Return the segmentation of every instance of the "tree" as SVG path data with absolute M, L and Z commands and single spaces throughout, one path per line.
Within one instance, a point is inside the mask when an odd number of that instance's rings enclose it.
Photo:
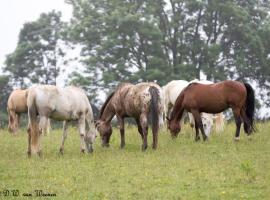
M 5 71 L 9 72 L 14 83 L 18 82 L 20 87 L 25 87 L 29 83 L 56 84 L 56 79 L 59 73 L 59 65 L 63 63 L 63 58 L 65 54 L 63 48 L 64 43 L 62 39 L 62 32 L 64 24 L 61 20 L 61 13 L 53 11 L 46 14 L 45 13 L 41 14 L 38 20 L 36 21 L 24 24 L 19 36 L 19 40 L 15 51 L 7 56 L 6 63 Z
M 0 128 L 3 128 L 8 122 L 8 118 L 6 113 L 7 103 L 9 95 L 12 90 L 12 88 L 9 83 L 9 76 L 3 75 L 1 75 L 0 78 L 0 92 L 1 90 L 0 97 L 1 101 L 0 102 Z
M 77 0 L 67 0 L 75 8 L 68 32 L 69 39 L 75 43 L 82 45 L 82 61 L 86 67 L 83 76 L 88 75 L 89 79 L 84 79 L 84 85 L 88 85 L 88 90 L 110 89 L 120 82 L 156 81 L 162 85 L 173 79 L 189 79 L 200 78 L 204 74 L 208 80 L 217 81 L 226 79 L 249 80 L 256 80 L 261 86 L 266 88 L 269 81 L 269 43 L 267 37 L 269 33 L 269 5 L 266 1 L 258 0 L 254 1 L 232 0 L 227 1 L 221 0 L 167 0 L 148 1 L 136 0 L 93 0 L 89 1 Z

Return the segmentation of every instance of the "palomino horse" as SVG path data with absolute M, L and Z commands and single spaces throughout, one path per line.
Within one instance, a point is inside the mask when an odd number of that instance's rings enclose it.
M 224 81 L 222 82 L 208 85 L 196 83 L 193 83 L 184 89 L 178 97 L 171 113 L 170 119 L 168 120 L 169 126 L 170 131 L 173 137 L 177 136 L 181 129 L 179 122 L 181 120 L 184 110 L 186 110 L 192 113 L 195 120 L 196 137 L 195 138 L 196 141 L 200 139 L 199 134 L 199 127 L 200 129 L 204 140 L 208 139 L 204 131 L 200 114 L 202 112 L 213 113 L 213 114 L 222 112 L 228 108 L 232 108 L 236 124 L 236 128 L 235 139 L 239 141 L 239 138 L 241 123 L 244 122 L 244 129 L 247 134 L 251 134 L 254 129 L 253 123 L 254 111 L 254 107 L 255 101 L 254 92 L 251 86 L 247 83 L 242 83 L 235 81 Z
M 36 153 L 37 152 L 40 156 L 41 150 L 40 139 L 41 135 L 40 130 L 44 128 L 47 119 L 50 118 L 61 121 L 65 121 L 63 129 L 63 133 L 62 142 L 60 149 L 60 153 L 63 153 L 64 143 L 67 136 L 67 123 L 71 121 L 78 121 L 78 125 L 81 142 L 81 151 L 84 152 L 86 146 L 88 153 L 93 151 L 92 145 L 95 139 L 96 135 L 96 131 L 94 125 L 92 109 L 90 105 L 89 101 L 85 93 L 82 89 L 75 87 L 71 86 L 64 88 L 59 88 L 55 86 L 49 85 L 39 85 L 41 86 L 36 86 L 29 89 L 27 101 L 28 109 L 29 124 L 28 135 L 28 154 L 30 157 L 31 152 Z M 89 129 L 86 134 L 86 125 L 85 121 L 86 121 Z M 38 121 L 38 115 L 39 117 L 39 124 Z
M 174 80 L 170 82 L 166 85 L 162 87 L 164 98 L 164 111 L 165 117 L 170 115 L 169 114 L 171 110 L 171 109 L 175 103 L 177 98 L 179 95 L 190 83 L 197 82 L 204 84 L 210 84 L 214 83 L 210 81 L 200 81 L 196 79 L 194 81 L 188 82 L 184 80 Z M 202 121 L 205 129 L 205 133 L 208 135 L 210 134 L 212 126 L 213 126 L 213 119 L 218 119 L 220 120 L 215 120 L 215 125 L 217 133 L 218 132 L 222 131 L 224 126 L 224 118 L 222 113 L 220 113 L 215 116 L 211 114 L 206 113 L 202 113 L 201 115 L 202 117 Z M 194 123 L 194 120 L 191 113 L 188 113 L 190 123 L 193 127 Z
M 15 89 L 17 90 L 12 91 L 9 97 L 7 104 L 7 111 L 9 116 L 9 120 L 8 129 L 11 133 L 15 134 L 19 128 L 20 116 L 23 113 L 27 113 L 28 109 L 27 108 L 27 100 L 28 90 L 19 89 Z M 48 119 L 46 128 L 45 133 L 49 133 L 50 127 L 50 119 L 49 121 Z
M 27 90 L 17 89 L 13 91 L 12 92 L 9 97 L 7 104 L 7 111 L 9 116 L 9 120 L 8 129 L 10 132 L 15 134 L 17 131 L 19 126 L 20 118 L 21 113 L 27 113 Z
M 96 123 L 97 130 L 99 130 L 102 141 L 102 146 L 109 146 L 109 142 L 112 132 L 112 128 L 110 123 L 115 114 L 120 125 L 121 143 L 121 148 L 125 147 L 124 118 L 127 117 L 134 117 L 138 126 L 138 130 L 141 135 L 143 141 L 142 148 L 143 151 L 147 149 L 148 120 L 148 115 L 151 114 L 152 120 L 153 146 L 152 144 L 153 149 L 157 148 L 158 137 L 158 133 L 159 125 L 163 122 L 162 115 L 163 107 L 163 103 L 162 90 L 157 84 L 153 83 L 140 83 L 135 85 L 128 83 L 121 83 L 118 87 L 106 100 L 101 109 L 100 116 L 99 120 Z

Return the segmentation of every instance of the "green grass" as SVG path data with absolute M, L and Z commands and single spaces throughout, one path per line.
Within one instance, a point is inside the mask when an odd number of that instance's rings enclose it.
M 61 130 L 55 130 L 48 136 L 42 138 L 43 158 L 34 156 L 29 160 L 26 155 L 27 143 L 26 130 L 21 130 L 18 137 L 13 137 L 6 131 L 0 131 L 0 191 L 16 189 L 20 191 L 20 198 L 25 193 L 32 193 L 39 188 L 46 193 L 56 193 L 57 197 L 46 199 L 189 199 L 270 199 L 270 141 L 269 137 L 270 123 L 257 125 L 258 131 L 249 139 L 242 131 L 240 142 L 236 143 L 232 140 L 235 129 L 234 124 L 228 125 L 225 132 L 220 135 L 212 134 L 208 142 L 194 142 L 194 135 L 190 127 L 184 127 L 181 134 L 176 140 L 172 140 L 168 132 L 160 131 L 158 148 L 155 152 L 149 147 L 146 152 L 141 152 L 141 139 L 135 127 L 126 127 L 126 146 L 124 150 L 119 149 L 120 140 L 119 131 L 115 129 L 112 136 L 110 148 L 101 148 L 99 136 L 95 145 L 95 150 L 92 155 L 80 153 L 80 143 L 78 134 L 76 129 L 70 129 L 63 156 L 58 155 L 58 151 L 61 139 Z M 18 197 L 5 197 L 0 193 L 0 199 L 18 199 Z M 152 137 L 149 132 L 148 141 L 151 147 Z

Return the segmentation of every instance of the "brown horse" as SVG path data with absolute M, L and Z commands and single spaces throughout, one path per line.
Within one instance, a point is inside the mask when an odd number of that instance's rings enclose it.
M 9 116 L 9 120 L 8 129 L 11 133 L 15 134 L 17 131 L 19 126 L 20 118 L 21 113 L 27 113 L 27 90 L 17 89 L 13 91 L 12 92 L 9 97 L 7 104 L 7 111 Z
M 172 135 L 172 137 L 176 137 L 180 131 L 181 127 L 179 122 L 182 117 L 184 110 L 192 113 L 195 120 L 196 135 L 195 140 L 196 141 L 200 139 L 199 134 L 199 129 L 200 129 L 204 140 L 208 139 L 204 131 L 200 114 L 201 112 L 212 113 L 214 114 L 222 112 L 228 108 L 232 108 L 236 124 L 236 128 L 235 139 L 239 140 L 240 129 L 242 121 L 244 124 L 244 129 L 247 134 L 251 134 L 254 130 L 253 120 L 254 114 L 254 106 L 255 102 L 254 91 L 251 86 L 247 83 L 242 83 L 235 81 L 223 81 L 223 82 L 207 85 L 197 83 L 193 83 L 188 86 L 182 91 L 178 97 L 174 106 L 168 123 L 168 127 Z
M 99 130 L 102 141 L 102 146 L 109 146 L 109 142 L 112 132 L 112 128 L 110 123 L 113 117 L 116 115 L 120 127 L 121 141 L 121 148 L 125 147 L 124 118 L 127 117 L 131 117 L 135 118 L 138 128 L 138 130 L 141 135 L 143 141 L 142 148 L 143 151 L 147 149 L 148 120 L 148 115 L 151 114 L 152 120 L 153 146 L 152 144 L 153 149 L 157 149 L 158 136 L 158 132 L 159 126 L 162 122 L 163 101 L 162 92 L 161 88 L 157 84 L 153 83 L 140 83 L 135 85 L 128 83 L 124 83 L 119 85 L 117 89 L 107 98 L 104 104 L 101 109 L 100 116 L 99 120 L 96 123 L 97 130 Z

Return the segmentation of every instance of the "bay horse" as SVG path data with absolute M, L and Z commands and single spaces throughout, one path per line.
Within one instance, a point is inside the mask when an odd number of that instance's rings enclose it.
M 155 149 L 157 148 L 158 138 L 158 134 L 159 126 L 163 121 L 162 115 L 163 109 L 163 102 L 162 91 L 160 87 L 155 83 L 149 82 L 137 83 L 139 84 L 134 85 L 130 83 L 123 83 L 118 86 L 116 90 L 109 95 L 102 107 L 100 112 L 100 116 L 96 123 L 97 130 L 99 131 L 102 141 L 102 146 L 109 146 L 109 142 L 112 132 L 111 121 L 115 114 L 120 127 L 121 143 L 120 147 L 124 149 L 125 142 L 124 117 L 131 117 L 135 118 L 138 127 L 138 131 L 140 134 L 143 142 L 142 149 L 144 152 L 147 148 L 148 120 L 148 115 L 151 115 L 152 119 L 152 127 L 153 141 L 152 148 Z
M 244 124 L 244 128 L 245 132 L 249 135 L 254 131 L 254 124 L 253 120 L 254 116 L 254 108 L 255 102 L 254 91 L 250 84 L 246 83 L 242 83 L 237 81 L 230 81 L 230 80 L 221 82 L 207 85 L 198 83 L 192 83 L 185 88 L 180 94 L 177 99 L 172 111 L 169 119 L 168 117 L 168 126 L 172 136 L 176 138 L 181 129 L 179 122 L 182 117 L 184 110 L 191 112 L 195 120 L 195 124 L 196 134 L 195 141 L 198 141 L 200 139 L 199 132 L 199 128 L 204 140 L 208 139 L 204 131 L 200 114 L 201 112 L 212 113 L 214 114 L 222 112 L 228 108 L 232 108 L 236 124 L 236 128 L 235 139 L 239 141 L 240 130 L 242 121 Z
M 16 89 L 12 91 L 8 99 L 7 106 L 7 111 L 9 118 L 9 120 L 8 129 L 10 133 L 16 134 L 19 127 L 20 122 L 20 118 L 21 114 L 29 112 L 28 111 L 27 102 L 28 90 L 26 89 Z M 50 120 L 48 120 L 47 123 L 46 130 L 42 130 L 46 133 L 44 134 L 49 133 L 50 127 Z
M 200 81 L 196 79 L 189 82 L 184 80 L 175 80 L 171 81 L 164 86 L 162 87 L 164 98 L 164 112 L 165 118 L 169 115 L 175 103 L 177 98 L 182 91 L 191 83 L 196 82 L 204 84 L 211 84 L 214 82 L 208 81 Z M 206 134 L 209 135 L 211 131 L 213 125 L 215 125 L 216 131 L 219 132 L 223 131 L 224 125 L 224 117 L 223 113 L 219 113 L 214 116 L 214 115 L 206 113 L 201 113 L 202 121 L 205 131 Z M 194 127 L 194 121 L 193 117 L 191 113 L 188 113 L 188 115 L 189 121 L 191 126 Z
M 67 136 L 67 124 L 71 121 L 77 121 L 81 143 L 81 152 L 85 153 L 84 152 L 86 146 L 88 153 L 93 151 L 92 145 L 95 139 L 96 135 L 96 131 L 93 118 L 93 114 L 91 106 L 85 92 L 81 89 L 73 86 L 69 86 L 64 88 L 59 88 L 55 86 L 51 85 L 39 85 L 29 89 L 27 101 L 29 122 L 28 129 L 28 155 L 31 156 L 31 153 L 38 153 L 38 155 L 41 155 L 41 147 L 40 143 L 41 131 L 46 125 L 46 121 L 50 118 L 60 121 L 64 121 L 63 130 L 62 143 L 61 141 L 60 153 L 63 153 L 64 143 Z M 86 133 L 86 121 L 88 126 L 88 130 Z

